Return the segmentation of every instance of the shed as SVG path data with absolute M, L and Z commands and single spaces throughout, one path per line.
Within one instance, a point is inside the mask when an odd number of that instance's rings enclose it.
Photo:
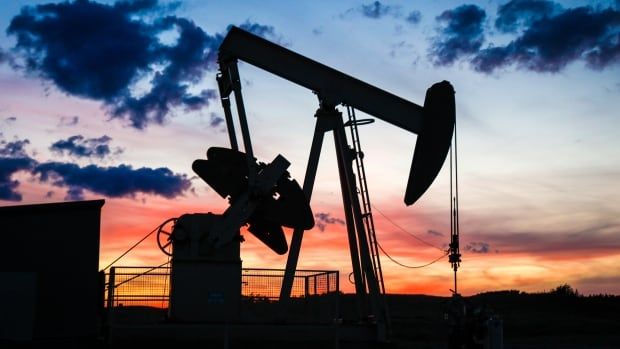
M 104 200 L 81 201 L 10 206 L 0 207 L 0 216 L 3 251 L 0 256 L 0 340 L 20 341 L 93 337 L 98 334 L 100 323 L 100 314 L 103 301 L 103 286 L 99 274 L 100 220 Z

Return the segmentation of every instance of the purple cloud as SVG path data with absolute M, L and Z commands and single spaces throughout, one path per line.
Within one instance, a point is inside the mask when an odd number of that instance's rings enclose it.
M 79 122 L 79 117 L 77 116 L 62 116 L 59 121 L 58 126 L 64 127 L 73 126 L 77 125 Z
M 473 253 L 484 254 L 489 253 L 490 251 L 490 246 L 488 243 L 484 242 L 473 242 L 466 244 L 465 249 L 465 250 Z
M 339 218 L 333 217 L 332 217 L 330 213 L 315 213 L 315 223 L 318 228 L 321 232 L 324 232 L 327 226 L 328 225 L 333 224 L 344 225 L 345 221 Z
M 74 135 L 65 140 L 60 140 L 54 143 L 50 146 L 50 150 L 58 154 L 62 155 L 66 154 L 72 156 L 82 158 L 97 158 L 102 159 L 111 154 L 109 143 L 112 139 L 108 136 L 105 135 L 98 138 L 86 138 L 81 135 Z M 123 152 L 121 148 L 116 148 L 115 153 Z
M 438 231 L 434 230 L 429 230 L 428 229 L 427 234 L 434 236 L 441 237 L 445 236 L 444 234 Z

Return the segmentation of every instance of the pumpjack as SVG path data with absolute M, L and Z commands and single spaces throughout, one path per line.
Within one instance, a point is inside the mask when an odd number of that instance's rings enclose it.
M 172 232 L 162 231 L 158 238 L 160 249 L 172 256 L 169 316 L 180 321 L 235 321 L 241 292 L 240 228 L 247 225 L 249 231 L 276 253 L 288 255 L 279 300 L 280 309 L 285 318 L 305 230 L 315 226 L 310 203 L 325 133 L 333 132 L 355 289 L 359 320 L 373 328 L 379 342 L 389 339 L 389 318 L 383 295 L 385 291 L 374 238 L 367 224 L 366 202 L 363 196 L 361 203 L 352 162 L 363 156 L 355 139 L 351 148 L 344 129 L 367 123 L 350 116 L 352 111 L 356 109 L 417 135 L 413 157 L 403 202 L 410 206 L 419 199 L 438 175 L 450 147 L 455 121 L 454 89 L 448 81 L 437 82 L 427 90 L 423 106 L 418 105 L 292 51 L 237 27 L 232 27 L 219 48 L 217 81 L 231 148 L 212 147 L 207 150 L 207 158 L 194 161 L 192 170 L 222 197 L 229 200 L 230 206 L 221 214 L 207 213 L 187 214 L 175 219 Z M 254 156 L 246 115 L 238 66 L 239 60 L 311 90 L 318 98 L 318 108 L 315 112 L 315 128 L 302 188 L 287 172 L 289 162 L 280 154 L 269 163 L 259 162 Z M 234 98 L 243 147 L 241 152 L 237 138 L 231 105 L 231 94 Z M 289 248 L 282 226 L 294 229 Z M 338 106 L 345 106 L 349 112 L 349 120 L 345 122 Z M 357 178 L 362 175 L 358 165 Z

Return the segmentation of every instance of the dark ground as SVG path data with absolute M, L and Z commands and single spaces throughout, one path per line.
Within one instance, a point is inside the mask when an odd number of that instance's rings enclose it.
M 620 296 L 597 296 L 583 297 L 568 295 L 548 294 L 527 294 L 516 291 L 507 291 L 482 294 L 464 298 L 471 309 L 484 309 L 495 314 L 502 320 L 504 349 L 536 349 L 540 348 L 577 349 L 620 349 Z M 394 341 L 401 348 L 447 348 L 447 334 L 449 330 L 448 322 L 442 317 L 450 298 L 424 296 L 392 295 L 387 298 L 391 315 Z
M 484 309 L 502 319 L 504 349 L 620 349 L 620 296 L 593 296 L 585 297 L 572 295 L 544 294 L 527 294 L 516 291 L 503 291 L 477 295 L 464 298 L 469 310 Z M 419 295 L 388 295 L 387 300 L 392 326 L 392 343 L 384 348 L 396 349 L 405 348 L 432 349 L 448 348 L 449 322 L 443 317 L 451 298 Z M 82 340 L 29 343 L 16 344 L 0 341 L 0 348 L 107 348 L 101 339 L 97 341 L 82 339 Z M 309 343 L 273 343 L 262 340 L 260 346 L 250 342 L 235 347 L 247 348 L 260 347 L 296 349 L 311 348 L 327 349 L 325 345 Z M 180 348 L 179 342 L 169 342 L 132 342 L 129 346 L 114 346 L 109 348 L 141 347 L 158 348 Z M 345 320 L 355 312 L 355 300 L 353 295 L 340 295 L 340 310 Z M 162 316 L 162 310 L 150 309 L 146 318 L 153 322 Z M 195 343 L 189 343 L 191 348 L 222 347 Z M 362 348 L 358 343 L 351 345 L 344 345 L 340 348 Z M 144 314 L 144 308 L 139 311 Z

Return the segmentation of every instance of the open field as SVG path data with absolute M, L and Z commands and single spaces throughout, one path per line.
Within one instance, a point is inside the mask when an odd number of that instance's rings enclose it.
M 527 294 L 516 291 L 507 291 L 482 294 L 464 298 L 471 310 L 485 308 L 499 317 L 503 323 L 504 349 L 613 349 L 620 348 L 620 296 L 597 296 L 583 297 L 552 294 Z M 443 316 L 451 298 L 420 295 L 388 295 L 387 299 L 392 327 L 392 343 L 379 347 L 396 349 L 405 348 L 434 349 L 448 348 L 448 334 L 451 328 Z M 186 348 L 211 347 L 220 348 L 223 343 L 214 340 L 208 343 L 153 340 L 136 338 L 131 341 L 108 345 L 101 338 L 94 340 L 85 339 L 62 341 L 43 341 L 35 343 L 0 343 L 1 348 L 125 348 L 137 346 L 151 348 Z M 125 307 L 123 317 L 126 321 L 138 323 L 152 323 L 163 322 L 166 312 L 162 309 L 138 307 Z M 306 341 L 302 343 L 292 341 L 272 340 L 262 337 L 257 341 L 271 348 L 316 348 L 325 347 L 325 343 L 318 341 Z M 355 313 L 355 295 L 340 295 L 340 309 L 344 323 L 351 322 Z M 256 344 L 257 340 L 247 339 L 230 342 L 231 348 L 244 348 Z M 361 348 L 360 343 L 341 343 L 341 348 Z

